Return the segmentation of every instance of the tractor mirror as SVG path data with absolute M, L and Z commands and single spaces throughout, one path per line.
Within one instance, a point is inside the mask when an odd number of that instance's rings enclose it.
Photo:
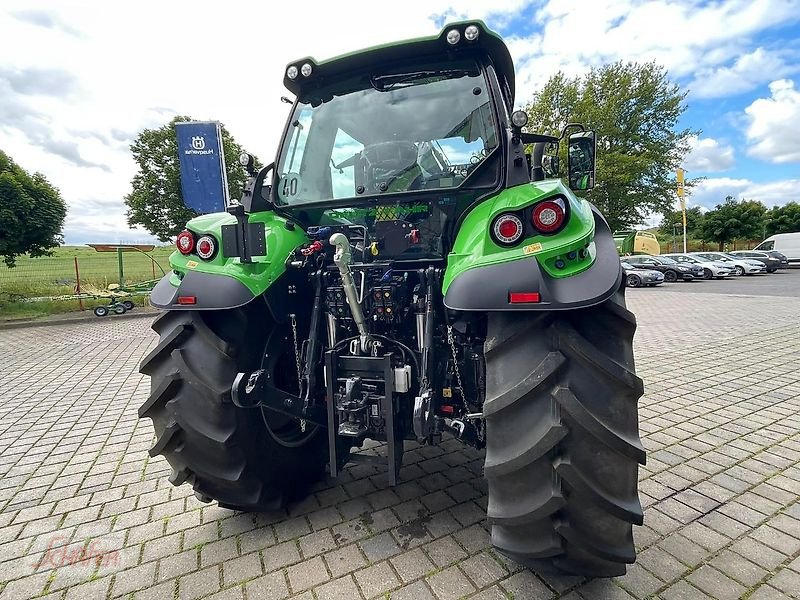
M 570 188 L 579 191 L 592 189 L 595 184 L 595 165 L 596 137 L 594 131 L 584 131 L 569 135 L 568 142 L 568 175 Z

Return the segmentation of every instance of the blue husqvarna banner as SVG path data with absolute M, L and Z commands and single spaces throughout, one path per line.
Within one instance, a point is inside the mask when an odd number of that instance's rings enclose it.
M 180 165 L 182 196 L 186 206 L 201 214 L 224 211 L 227 204 L 227 186 L 225 166 L 221 143 L 222 139 L 219 122 L 186 122 L 176 124 L 177 141 Z

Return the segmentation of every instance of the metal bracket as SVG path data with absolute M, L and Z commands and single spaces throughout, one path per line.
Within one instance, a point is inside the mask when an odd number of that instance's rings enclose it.
M 317 405 L 309 406 L 305 409 L 303 399 L 299 397 L 274 386 L 268 372 L 262 370 L 249 373 L 238 373 L 231 388 L 231 398 L 234 405 L 241 408 L 265 408 L 298 419 L 302 419 L 319 426 L 327 426 L 324 407 Z
M 384 424 L 387 446 L 387 461 L 389 482 L 393 487 L 398 482 L 404 448 L 404 440 L 395 419 L 394 372 L 391 353 L 379 357 L 359 356 L 339 356 L 334 349 L 325 353 L 325 363 L 327 398 L 327 418 L 329 449 L 329 471 L 331 477 L 336 477 L 343 466 L 350 460 L 350 456 L 339 456 L 340 444 L 337 435 L 338 431 L 336 399 L 340 382 L 344 380 L 349 384 L 354 377 L 384 381 L 384 393 L 381 399 L 381 411 L 385 420 Z

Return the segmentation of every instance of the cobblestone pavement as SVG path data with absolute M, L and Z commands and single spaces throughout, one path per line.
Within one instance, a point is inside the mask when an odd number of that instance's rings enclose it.
M 139 422 L 135 412 L 148 393 L 148 381 L 138 374 L 136 365 L 155 341 L 146 319 L 0 331 L 0 598 L 36 597 L 89 600 L 96 598 L 333 599 L 388 598 L 402 600 L 585 598 L 752 599 L 800 597 L 800 307 L 797 297 L 734 297 L 698 292 L 663 289 L 632 290 L 628 301 L 640 320 L 635 353 L 647 392 L 640 405 L 641 435 L 650 455 L 641 472 L 641 494 L 646 524 L 635 531 L 639 557 L 626 576 L 609 580 L 539 577 L 491 551 L 485 522 L 486 486 L 481 477 L 482 455 L 451 440 L 438 447 L 416 447 L 407 453 L 402 484 L 389 489 L 383 474 L 366 465 L 350 468 L 286 514 L 242 514 L 197 502 L 188 486 L 170 486 L 166 461 L 147 457 L 153 434 L 149 419 Z

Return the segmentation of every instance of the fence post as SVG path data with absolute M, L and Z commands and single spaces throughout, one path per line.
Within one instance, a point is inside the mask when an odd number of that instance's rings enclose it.
M 119 280 L 119 286 L 124 288 L 124 283 L 123 260 L 123 249 L 120 247 L 117 248 L 118 258 Z
M 81 311 L 85 310 L 82 297 L 81 299 L 81 295 L 80 278 L 78 262 L 78 258 L 76 255 L 74 258 L 74 263 L 76 278 L 76 292 L 78 295 L 79 306 Z

